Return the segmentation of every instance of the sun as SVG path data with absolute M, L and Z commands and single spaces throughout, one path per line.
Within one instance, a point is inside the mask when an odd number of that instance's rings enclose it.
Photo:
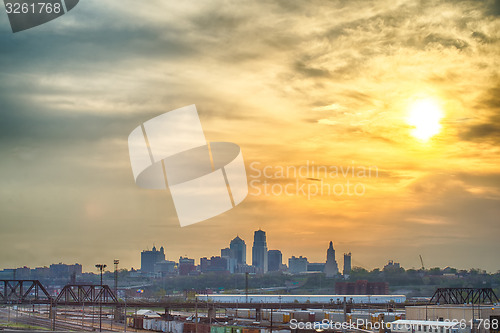
M 410 106 L 407 121 L 408 124 L 414 128 L 411 131 L 411 135 L 420 140 L 425 141 L 429 140 L 432 137 L 440 132 L 441 128 L 440 122 L 443 117 L 443 113 L 438 102 L 431 98 L 415 100 Z

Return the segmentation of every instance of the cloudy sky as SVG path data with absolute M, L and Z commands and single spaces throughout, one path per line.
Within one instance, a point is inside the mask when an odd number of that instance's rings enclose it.
M 269 249 L 281 249 L 284 257 L 306 255 L 311 263 L 325 260 L 329 240 L 334 241 L 339 263 L 343 252 L 352 252 L 354 265 L 370 269 L 383 266 L 389 259 L 400 262 L 405 268 L 419 267 L 421 254 L 426 267 L 482 268 L 495 273 L 500 267 L 498 260 L 500 227 L 500 1 L 179 1 L 83 0 L 71 12 L 43 26 L 12 34 L 5 11 L 0 12 L 0 268 L 48 265 L 55 262 L 80 263 L 91 272 L 95 263 L 111 263 L 119 258 L 123 267 L 140 267 L 140 252 L 155 245 L 165 247 L 168 259 L 217 255 L 237 235 L 246 240 L 249 254 L 254 230 L 261 228 L 267 232 Z M 127 144 L 128 134 L 139 124 L 159 114 L 190 104 L 197 106 L 207 140 L 236 142 L 242 150 L 251 184 L 248 198 L 234 209 L 212 219 L 181 229 L 169 193 L 137 188 L 132 175 Z

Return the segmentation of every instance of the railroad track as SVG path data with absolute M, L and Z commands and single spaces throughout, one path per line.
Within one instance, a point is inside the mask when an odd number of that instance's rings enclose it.
M 26 315 L 25 313 L 19 312 L 16 314 L 15 312 L 11 312 L 9 321 L 16 323 L 31 326 L 41 327 L 51 329 L 53 328 L 53 323 L 52 319 L 39 317 L 35 315 Z M 83 325 L 83 328 L 81 323 L 75 323 L 59 320 L 55 320 L 55 331 L 94 331 L 99 328 Z M 5 320 L 7 320 L 8 316 L 7 310 L 1 308 L 0 313 L 0 317 Z M 102 328 L 105 330 L 105 327 Z

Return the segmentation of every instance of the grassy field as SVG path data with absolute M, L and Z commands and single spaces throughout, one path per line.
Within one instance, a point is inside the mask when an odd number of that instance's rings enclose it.
M 3 321 L 0 321 L 0 328 L 11 328 L 16 329 L 31 330 L 35 329 L 36 330 L 43 330 L 50 331 L 50 329 L 42 327 L 25 324 L 16 323 Z

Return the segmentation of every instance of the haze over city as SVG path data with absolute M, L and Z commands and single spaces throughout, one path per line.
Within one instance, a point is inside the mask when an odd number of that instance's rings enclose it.
M 10 33 L 5 11 L 0 12 L 0 206 L 0 268 L 35 267 L 60 262 L 82 264 L 84 271 L 95 271 L 94 265 L 120 259 L 120 267 L 140 267 L 140 252 L 155 244 L 164 246 L 167 260 L 217 255 L 237 235 L 251 243 L 255 229 L 266 230 L 268 249 L 281 249 L 284 258 L 303 255 L 313 262 L 324 262 L 327 245 L 333 239 L 337 253 L 353 252 L 352 265 L 370 269 L 384 266 L 390 258 L 406 268 L 419 267 L 421 254 L 427 267 L 481 268 L 493 273 L 500 269 L 496 256 L 500 251 L 500 177 L 499 168 L 500 118 L 500 1 L 393 1 L 231 2 L 223 1 L 179 2 L 149 1 L 137 6 L 135 1 L 86 1 L 59 20 L 19 34 Z M 196 103 L 207 141 L 229 141 L 241 146 L 249 183 L 249 196 L 234 209 L 202 222 L 181 229 L 169 192 L 137 188 L 132 175 L 127 144 L 128 134 L 140 124 L 158 114 Z

